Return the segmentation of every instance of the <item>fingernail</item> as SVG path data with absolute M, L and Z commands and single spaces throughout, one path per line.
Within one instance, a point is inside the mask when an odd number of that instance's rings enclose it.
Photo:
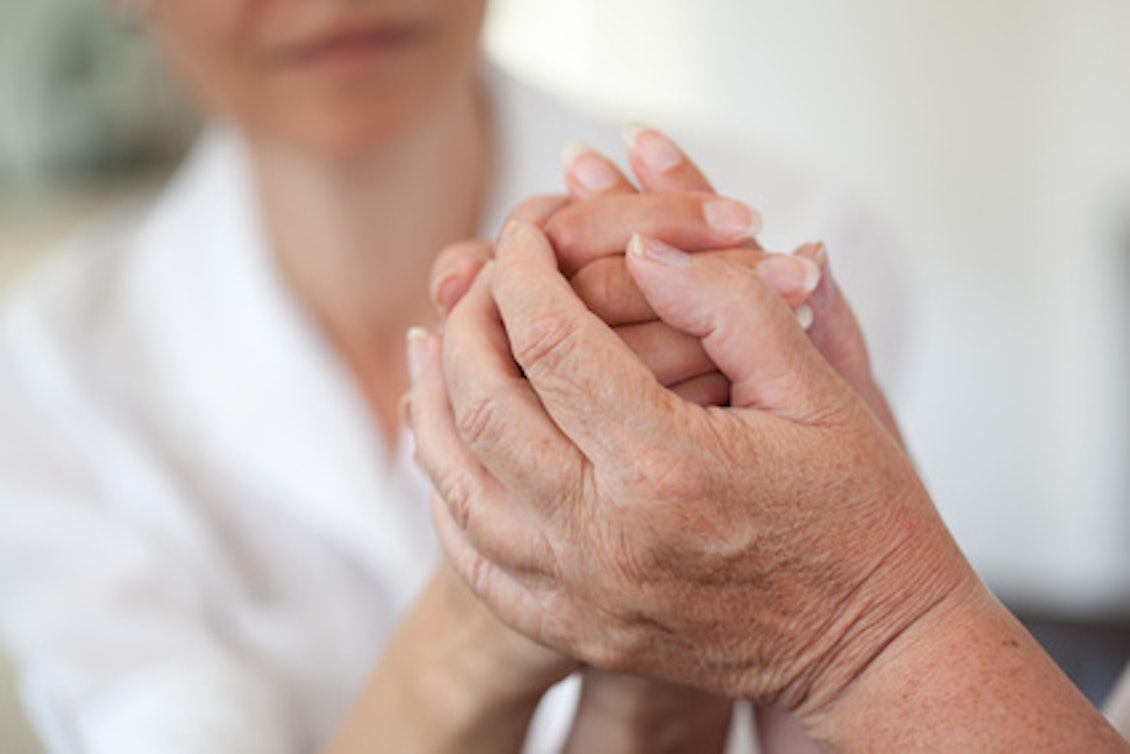
M 812 258 L 813 262 L 817 264 L 822 269 L 826 267 L 829 262 L 826 245 L 822 241 L 816 243 L 814 252 Z
M 644 163 L 652 170 L 660 173 L 668 171 L 682 162 L 684 158 L 683 153 L 676 144 L 656 129 L 639 123 L 627 123 L 622 129 L 621 133 L 623 139 L 629 148 L 635 151 Z
M 815 317 L 813 310 L 809 305 L 805 304 L 798 307 L 795 311 L 795 316 L 802 329 L 807 330 L 811 327 L 814 321 Z
M 509 220 L 503 228 L 499 236 L 499 242 L 505 241 L 511 236 L 518 232 L 522 228 L 522 223 L 516 220 Z
M 433 296 L 434 303 L 443 315 L 447 315 L 458 301 L 463 291 L 464 285 L 462 279 L 457 275 L 452 275 L 442 280 L 436 287 Z
M 783 295 L 794 294 L 806 297 L 813 292 L 819 283 L 821 274 L 820 269 L 812 260 L 798 256 L 778 254 L 771 254 L 758 263 L 757 268 L 760 275 L 774 290 Z
M 797 253 L 810 260 L 817 265 L 821 273 L 817 286 L 807 302 L 814 312 L 822 312 L 830 307 L 835 295 L 835 286 L 833 282 L 829 256 L 825 244 L 821 242 L 804 245 Z
M 690 266 L 692 259 L 690 255 L 674 247 L 652 238 L 647 238 L 637 234 L 633 234 L 628 245 L 628 253 L 647 260 L 656 262 L 671 268 L 685 268 Z
M 714 199 L 706 202 L 703 206 L 703 211 L 705 219 L 710 228 L 721 235 L 737 238 L 753 237 L 761 230 L 761 218 L 759 214 L 747 206 L 736 201 L 724 199 Z
M 401 426 L 409 430 L 413 430 L 413 424 L 411 402 L 410 396 L 406 395 L 401 398 L 399 405 L 399 415 Z
M 562 152 L 562 161 L 565 168 L 586 190 L 595 193 L 604 191 L 615 185 L 617 178 L 616 173 L 599 154 L 585 143 L 578 141 L 574 141 L 565 145 Z
M 423 328 L 413 327 L 408 330 L 406 338 L 407 344 L 407 357 L 410 379 L 414 382 L 422 372 L 427 358 L 427 332 Z

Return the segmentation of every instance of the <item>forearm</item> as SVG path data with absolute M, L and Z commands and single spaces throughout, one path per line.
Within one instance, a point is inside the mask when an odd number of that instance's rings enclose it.
M 902 751 L 1059 752 L 1127 752 L 1129 747 L 1057 667 L 1021 625 L 980 585 L 931 610 L 885 648 L 827 709 L 805 721 L 810 732 L 832 752 Z
M 544 691 L 570 669 L 545 650 L 516 637 L 484 610 L 447 568 L 440 568 L 385 649 L 384 656 L 352 709 L 322 754 L 376 754 L 386 752 L 409 754 L 491 754 L 521 751 L 529 722 Z
M 581 698 L 572 730 L 565 748 L 568 754 L 598 751 L 613 751 L 628 754 L 648 752 L 662 754 L 721 752 L 726 742 L 733 703 L 700 691 L 590 668 L 585 671 Z
M 520 752 L 527 728 L 537 704 L 537 697 L 489 698 L 488 694 L 453 683 L 449 675 L 431 670 L 414 673 L 395 657 L 390 657 L 373 676 L 361 697 L 328 746 L 323 749 L 323 754 L 376 754 L 393 751 L 408 754 L 443 754 Z

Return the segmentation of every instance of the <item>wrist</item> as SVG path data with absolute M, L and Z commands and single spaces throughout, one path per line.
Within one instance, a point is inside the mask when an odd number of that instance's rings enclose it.
M 441 666 L 437 662 L 404 677 L 406 695 L 411 696 L 417 724 L 423 730 L 431 730 L 435 736 L 459 745 L 456 750 L 475 750 L 470 744 L 479 739 L 493 737 L 502 731 L 510 731 L 506 737 L 518 744 L 525 736 L 525 732 L 541 698 L 541 692 L 479 682 L 484 677 L 476 671 L 468 673 L 466 668 Z
M 441 566 L 386 650 L 380 673 L 398 724 L 413 731 L 415 744 L 404 750 L 453 751 L 506 751 L 520 746 L 531 718 L 544 691 L 569 672 L 560 659 L 503 626 L 474 598 L 454 573 Z
M 884 642 L 869 653 L 861 649 L 844 670 L 830 678 L 829 690 L 794 711 L 797 719 L 813 738 L 833 746 L 834 750 L 860 732 L 859 723 L 869 717 L 875 709 L 892 710 L 901 693 L 915 684 L 933 684 L 932 671 L 941 653 L 952 651 L 957 636 L 967 632 L 956 630 L 959 625 L 976 623 L 979 619 L 977 613 L 985 608 L 986 597 L 980 596 L 984 589 L 978 582 L 954 589 L 913 619 L 892 632 Z
M 902 508 L 902 514 L 885 522 L 890 537 L 862 572 L 866 574 L 837 605 L 837 609 L 786 671 L 789 680 L 779 696 L 756 699 L 791 711 L 801 722 L 823 718 L 828 709 L 837 707 L 845 696 L 907 637 L 985 590 L 934 511 L 928 496 L 919 485 L 913 485 L 895 508 Z
M 547 689 L 568 672 L 557 663 L 546 664 L 543 654 L 548 652 L 498 622 L 449 569 L 441 568 L 422 597 L 415 617 L 421 618 L 415 626 L 408 625 L 403 633 L 412 647 L 401 655 L 407 666 L 404 681 L 410 684 L 419 700 L 439 718 L 436 723 L 470 721 L 492 715 L 494 711 L 528 707 L 533 708 Z
M 591 668 L 584 670 L 582 693 L 567 751 L 582 752 L 596 750 L 628 752 L 692 752 L 721 751 L 727 737 L 733 702 L 699 690 Z
M 1014 617 L 976 579 L 950 595 L 893 639 L 832 703 L 802 721 L 811 736 L 834 752 L 892 751 L 986 751 L 1127 752 L 1127 746 Z

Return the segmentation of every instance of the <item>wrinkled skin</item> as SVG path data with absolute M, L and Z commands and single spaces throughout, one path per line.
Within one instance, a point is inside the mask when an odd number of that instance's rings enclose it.
M 765 253 L 751 235 L 761 221 L 754 211 L 738 203 L 717 197 L 699 169 L 679 151 L 676 163 L 654 171 L 640 155 L 648 152 L 634 143 L 629 153 L 644 195 L 607 159 L 586 149 L 566 163 L 566 178 L 572 197 L 535 197 L 516 209 L 510 217 L 536 223 L 553 239 L 560 266 L 570 274 L 570 283 L 587 307 L 607 322 L 661 382 L 686 399 L 704 405 L 725 403 L 729 400 L 729 384 L 696 340 L 675 330 L 659 320 L 628 273 L 623 251 L 634 230 L 675 240 L 707 257 L 725 259 L 759 273 L 793 307 L 802 306 L 819 279 L 818 261 Z M 666 750 L 720 750 L 728 727 L 730 702 L 683 686 L 646 682 L 588 667 L 578 717 L 566 750 L 584 751 L 616 741 L 654 751 L 662 740 Z M 467 242 L 445 250 L 434 267 L 431 291 L 441 313 L 448 315 L 494 250 L 485 242 Z M 770 716 L 766 710 L 759 728 L 776 740 L 800 735 L 783 715 Z M 617 718 L 638 720 L 637 730 L 649 731 L 641 741 L 616 737 L 625 727 L 606 723 Z M 575 178 L 583 171 L 591 174 L 594 166 L 608 178 L 597 192 L 589 190 Z M 675 147 L 658 132 L 647 132 L 645 138 Z M 768 750 L 808 751 L 806 744 Z M 800 251 L 812 255 L 819 248 L 809 244 Z M 708 222 L 721 213 L 724 223 Z
M 819 356 L 780 300 L 753 274 L 724 277 L 733 266 L 722 260 L 688 257 L 684 268 L 673 268 L 634 254 L 628 257 L 635 280 L 666 322 L 697 338 L 732 384 L 731 409 L 703 409 L 667 391 L 574 296 L 557 271 L 553 248 L 533 225 L 512 225 L 499 244 L 498 258 L 449 317 L 443 343 L 428 341 L 430 364 L 415 387 L 413 414 L 422 459 L 436 483 L 441 534 L 455 565 L 493 608 L 520 631 L 598 666 L 693 682 L 713 692 L 795 707 L 820 702 L 844 682 L 895 633 L 965 583 L 968 575 L 897 442 L 852 389 Z M 887 605 L 891 573 L 897 573 L 904 599 Z M 852 470 L 872 464 L 882 458 L 881 474 L 861 477 Z M 751 302 L 761 304 L 754 317 L 724 310 Z M 812 633 L 799 642 L 792 634 L 799 622 Z M 715 312 L 695 294 L 710 291 Z
M 818 245 L 801 251 L 822 267 L 820 286 L 810 300 L 815 317 L 810 339 L 763 277 L 729 259 L 686 254 L 652 238 L 634 237 L 624 264 L 645 301 L 666 325 L 694 339 L 730 385 L 728 405 L 703 407 L 667 388 L 607 324 L 594 315 L 563 275 L 554 239 L 534 224 L 514 222 L 498 240 L 496 256 L 449 314 L 442 337 L 418 333 L 409 342 L 418 372 L 408 401 L 421 461 L 435 483 L 434 514 L 443 544 L 456 570 L 496 614 L 519 631 L 595 666 L 688 684 L 723 695 L 747 698 L 791 710 L 807 733 L 832 751 L 1040 750 L 1125 752 L 1128 747 L 976 578 L 948 535 L 906 456 L 882 395 L 871 379 L 862 339 Z

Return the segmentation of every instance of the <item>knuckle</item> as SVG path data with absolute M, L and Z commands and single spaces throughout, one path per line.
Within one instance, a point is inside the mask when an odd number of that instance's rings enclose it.
M 708 475 L 702 465 L 694 463 L 685 454 L 653 450 L 642 455 L 636 467 L 640 480 L 651 493 L 652 499 L 664 503 L 681 505 L 703 495 L 708 484 Z
M 471 448 L 481 447 L 491 442 L 499 433 L 498 423 L 499 419 L 498 405 L 496 400 L 489 396 L 482 395 L 474 397 L 456 416 L 456 430 L 463 441 Z
M 470 526 L 472 517 L 474 492 L 474 485 L 465 472 L 449 471 L 433 475 L 432 482 L 437 493 L 444 502 L 450 514 L 453 521 L 460 530 L 466 532 Z
M 562 313 L 546 312 L 535 316 L 518 332 L 512 334 L 512 347 L 515 359 L 527 372 L 542 369 L 551 371 L 568 360 L 576 350 L 576 330 L 575 323 Z

